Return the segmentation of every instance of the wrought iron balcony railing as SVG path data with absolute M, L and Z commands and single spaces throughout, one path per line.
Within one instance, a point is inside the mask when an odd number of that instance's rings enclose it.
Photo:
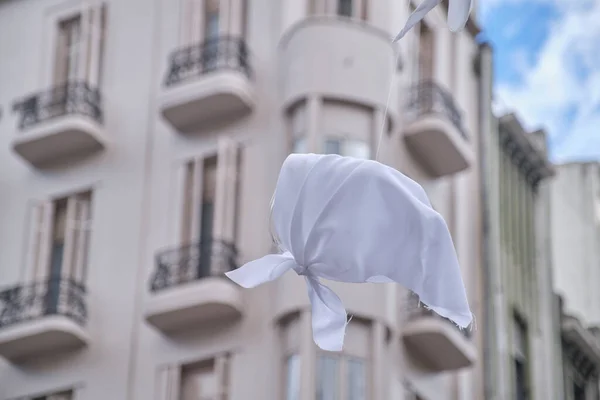
M 170 58 L 170 65 L 165 84 L 168 87 L 199 76 L 218 70 L 228 69 L 241 71 L 249 77 L 251 74 L 251 69 L 248 62 L 248 51 L 244 39 L 224 36 L 209 39 L 202 43 L 190 46 L 174 51 Z
M 46 121 L 59 117 L 72 114 L 84 115 L 100 123 L 102 122 L 103 116 L 101 104 L 101 94 L 97 88 L 93 88 L 88 84 L 84 82 L 69 82 L 54 87 L 47 91 L 41 92 L 27 97 L 17 102 L 13 106 L 13 111 L 20 113 L 19 128 L 22 130 Z
M 9 288 L 0 292 L 0 329 L 11 325 L 52 315 L 63 315 L 82 325 L 87 321 L 87 311 L 85 299 L 86 290 L 84 286 L 69 279 L 63 279 L 57 278 Z
M 407 111 L 412 114 L 416 118 L 427 114 L 434 113 L 441 114 L 448 118 L 457 129 L 465 140 L 469 140 L 464 129 L 461 114 L 457 107 L 451 94 L 432 81 L 422 81 L 412 88 L 409 92 L 408 96 Z
M 462 329 L 458 327 L 455 323 L 450 320 L 439 315 L 433 311 L 427 308 L 420 303 L 419 297 L 416 294 L 412 293 L 408 296 L 407 303 L 407 313 L 409 321 L 415 319 L 422 317 L 432 317 L 437 318 L 444 321 L 445 323 L 449 324 L 461 333 L 464 337 L 469 338 L 471 337 L 471 329 Z
M 226 272 L 230 271 L 237 268 L 237 251 L 234 245 L 225 241 L 213 240 L 207 240 L 199 243 L 161 252 L 156 257 L 156 270 L 152 278 L 150 287 L 153 292 L 160 291 L 172 287 L 192 282 L 211 276 L 219 276 Z

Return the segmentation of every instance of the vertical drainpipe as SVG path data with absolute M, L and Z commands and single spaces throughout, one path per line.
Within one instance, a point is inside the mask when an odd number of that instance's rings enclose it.
M 480 129 L 482 130 L 478 136 L 479 140 L 479 163 L 481 167 L 480 180 L 482 212 L 482 229 L 483 233 L 482 250 L 482 281 L 484 288 L 483 293 L 488 293 L 488 296 L 483 296 L 483 323 L 478 326 L 483 327 L 482 353 L 483 355 L 484 399 L 496 399 L 495 387 L 494 358 L 500 356 L 493 351 L 496 347 L 494 338 L 495 334 L 494 291 L 494 273 L 493 269 L 498 267 L 494 259 L 494 237 L 491 233 L 492 213 L 490 194 L 490 178 L 494 172 L 490 157 L 491 148 L 490 143 L 493 136 L 492 96 L 493 90 L 493 68 L 492 49 L 488 43 L 483 42 L 479 44 L 479 53 L 477 62 L 475 66 L 479 73 L 479 107 Z

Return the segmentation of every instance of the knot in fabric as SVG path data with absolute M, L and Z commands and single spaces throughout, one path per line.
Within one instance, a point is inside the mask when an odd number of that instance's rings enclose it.
M 309 266 L 300 265 L 300 264 L 295 261 L 295 265 L 292 266 L 292 268 L 296 273 L 298 275 L 307 277 L 314 276 L 309 269 Z
M 241 286 L 247 288 L 255 287 L 263 283 L 277 279 L 292 269 L 298 276 L 303 276 L 306 283 L 308 295 L 311 304 L 313 337 L 315 342 L 321 349 L 329 351 L 342 351 L 347 318 L 346 311 L 340 299 L 334 292 L 319 281 L 318 275 L 307 266 L 300 265 L 289 251 L 282 254 L 272 254 L 246 264 L 238 269 L 225 273 L 229 278 Z

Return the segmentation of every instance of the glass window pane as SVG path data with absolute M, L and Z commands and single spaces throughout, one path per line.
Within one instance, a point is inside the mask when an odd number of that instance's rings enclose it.
M 208 40 L 218 38 L 219 34 L 219 0 L 208 0 L 205 4 L 205 39 Z
M 366 375 L 364 361 L 359 359 L 349 359 L 347 363 L 348 368 L 348 372 L 346 385 L 347 385 L 348 400 L 366 400 Z
M 292 153 L 307 153 L 307 145 L 305 137 L 299 137 L 301 138 L 296 138 L 293 143 L 293 146 Z
M 322 355 L 318 357 L 317 374 L 317 391 L 316 400 L 338 400 L 339 374 L 338 372 L 339 368 L 339 362 L 337 358 Z
M 325 143 L 325 147 L 324 152 L 326 154 L 335 154 L 342 155 L 341 148 L 341 140 L 337 139 L 327 139 Z
M 370 149 L 368 144 L 362 141 L 356 140 L 349 140 L 344 143 L 343 155 L 361 159 L 370 159 Z
M 184 367 L 181 378 L 181 388 L 182 400 L 191 400 L 208 398 L 212 398 L 218 394 L 218 384 L 217 377 L 215 376 L 212 363 L 201 363 L 197 365 L 189 366 Z
M 352 17 L 353 12 L 352 11 L 352 4 L 353 0 L 338 0 L 338 6 L 337 11 L 338 15 L 348 17 Z
M 297 355 L 292 355 L 287 358 L 286 367 L 286 400 L 299 400 L 300 396 L 300 357 Z

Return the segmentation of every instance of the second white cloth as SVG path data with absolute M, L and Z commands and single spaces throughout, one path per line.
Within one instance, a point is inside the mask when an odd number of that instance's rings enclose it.
M 456 32 L 464 28 L 468 20 L 469 15 L 472 3 L 472 0 L 449 0 L 448 14 L 447 21 L 449 29 L 453 32 Z M 404 27 L 394 39 L 394 42 L 400 40 L 411 29 L 424 18 L 426 14 L 432 10 L 436 6 L 441 3 L 441 0 L 423 0 L 415 10 L 409 17 Z

